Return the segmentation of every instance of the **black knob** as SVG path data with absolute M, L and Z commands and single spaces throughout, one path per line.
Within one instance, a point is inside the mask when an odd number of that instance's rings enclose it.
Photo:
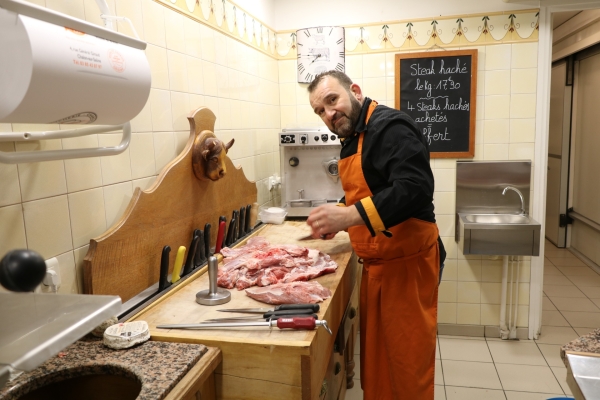
M 328 140 L 328 136 L 327 134 L 323 134 L 322 133 L 321 138 L 323 142 L 327 142 Z
M 9 290 L 19 292 L 26 292 L 34 290 L 43 280 L 46 273 L 46 265 L 44 259 L 36 252 L 29 250 L 22 249 L 8 252 L 0 261 L 0 284 Z
M 291 157 L 289 160 L 289 165 L 293 167 L 295 167 L 299 165 L 299 159 L 296 157 Z
M 302 143 L 306 143 L 307 139 L 307 137 L 305 136 L 301 136 L 301 141 Z
M 315 141 L 319 141 L 320 137 L 319 139 L 319 136 L 315 136 L 314 139 Z
M 335 135 L 331 135 L 330 138 L 332 141 L 336 140 L 336 136 Z

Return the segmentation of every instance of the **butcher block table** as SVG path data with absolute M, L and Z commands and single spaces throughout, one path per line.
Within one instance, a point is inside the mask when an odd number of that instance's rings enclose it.
M 201 274 L 197 278 L 169 293 L 135 316 L 130 320 L 145 320 L 151 329 L 151 340 L 158 341 L 196 343 L 220 348 L 223 358 L 222 364 L 215 370 L 217 399 L 258 399 L 262 400 L 277 399 L 344 399 L 348 379 L 351 388 L 354 363 L 352 355 L 358 320 L 358 265 L 352 251 L 347 234 L 343 232 L 330 241 L 317 240 L 298 242 L 297 239 L 309 233 L 306 223 L 288 221 L 281 225 L 266 225 L 251 236 L 263 236 L 272 244 L 294 244 L 317 249 L 330 255 L 338 265 L 337 271 L 314 279 L 332 291 L 332 297 L 322 302 L 318 318 L 326 320 L 334 335 L 330 335 L 323 327 L 308 331 L 270 329 L 266 327 L 247 327 L 223 329 L 192 330 L 176 329 L 157 329 L 158 325 L 171 324 L 198 323 L 206 319 L 249 315 L 217 312 L 222 308 L 274 307 L 252 299 L 236 289 L 231 289 L 231 302 L 217 306 L 206 306 L 195 303 L 196 292 L 208 289 L 208 273 Z

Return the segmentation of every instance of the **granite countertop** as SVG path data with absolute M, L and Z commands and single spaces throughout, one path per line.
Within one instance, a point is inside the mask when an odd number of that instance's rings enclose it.
M 33 371 L 23 373 L 7 383 L 5 387 L 0 389 L 0 400 L 12 400 L 47 384 L 79 376 L 101 374 L 119 375 L 132 378 L 141 383 L 142 387 L 137 400 L 156 400 L 163 399 L 201 358 L 208 350 L 206 346 L 198 344 L 191 344 L 148 341 L 132 348 L 121 350 L 115 350 L 108 348 L 102 344 L 102 340 L 87 337 L 65 348 L 62 352 L 48 360 Z
M 568 351 L 572 352 L 587 353 L 591 353 L 600 354 L 600 329 L 596 329 L 589 333 L 562 346 L 560 351 L 561 357 L 566 365 L 566 352 Z

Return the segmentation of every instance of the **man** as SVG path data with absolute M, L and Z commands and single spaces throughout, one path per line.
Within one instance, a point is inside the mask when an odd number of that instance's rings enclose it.
M 331 239 L 338 231 L 347 230 L 355 252 L 364 261 L 360 297 L 360 343 L 361 383 L 366 400 L 417 399 L 433 399 L 437 318 L 437 297 L 441 263 L 445 256 L 435 221 L 433 201 L 434 181 L 429 162 L 429 153 L 427 143 L 413 120 L 403 112 L 380 105 L 363 95 L 361 88 L 342 72 L 330 71 L 318 75 L 308 88 L 311 107 L 333 133 L 337 134 L 343 141 L 340 160 L 338 164 L 340 177 L 345 194 L 345 207 L 337 205 L 323 205 L 312 211 L 307 221 L 315 238 Z

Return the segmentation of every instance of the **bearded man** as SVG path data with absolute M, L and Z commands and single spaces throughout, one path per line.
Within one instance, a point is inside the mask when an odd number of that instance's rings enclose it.
M 365 400 L 418 399 L 434 399 L 434 384 L 438 286 L 445 254 L 436 223 L 433 204 L 434 180 L 430 165 L 428 145 L 415 122 L 404 112 L 383 106 L 363 95 L 361 88 L 342 72 L 328 71 L 317 76 L 308 88 L 311 107 L 333 133 L 341 137 L 342 146 L 338 169 L 345 195 L 342 204 L 321 206 L 312 211 L 307 221 L 315 238 L 331 239 L 339 231 L 347 229 L 354 251 L 364 261 L 360 294 L 360 348 L 361 382 Z

